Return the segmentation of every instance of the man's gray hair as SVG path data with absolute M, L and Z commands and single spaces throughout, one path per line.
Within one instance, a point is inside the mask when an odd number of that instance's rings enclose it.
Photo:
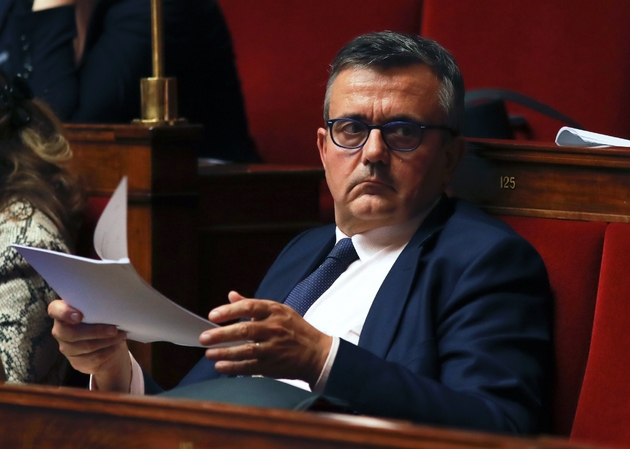
M 447 117 L 447 125 L 457 132 L 460 131 L 464 113 L 464 97 L 465 91 L 463 79 L 459 68 L 453 56 L 445 49 L 432 39 L 415 35 L 409 35 L 386 31 L 362 35 L 354 39 L 341 49 L 331 64 L 331 68 L 326 90 L 324 106 L 324 119 L 329 120 L 329 113 L 331 89 L 336 78 L 341 71 L 351 68 L 385 70 L 393 68 L 407 67 L 418 64 L 426 65 L 434 72 L 441 84 L 439 95 L 440 103 Z

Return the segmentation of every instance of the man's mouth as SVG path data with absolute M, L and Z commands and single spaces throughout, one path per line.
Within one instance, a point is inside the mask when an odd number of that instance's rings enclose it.
M 360 187 L 367 189 L 373 189 L 371 188 L 377 189 L 388 188 L 394 190 L 390 183 L 389 183 L 377 178 L 367 178 L 355 183 L 352 188 Z

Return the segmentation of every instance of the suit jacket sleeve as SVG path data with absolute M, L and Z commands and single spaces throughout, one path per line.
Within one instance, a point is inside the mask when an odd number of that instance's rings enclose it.
M 334 226 L 330 225 L 304 232 L 293 239 L 282 251 L 263 280 L 255 296 L 256 298 L 282 301 L 286 298 L 293 286 L 308 275 L 321 261 L 328 253 L 335 243 Z M 207 380 L 224 377 L 214 369 L 215 362 L 202 357 L 199 361 L 177 386 L 181 387 Z

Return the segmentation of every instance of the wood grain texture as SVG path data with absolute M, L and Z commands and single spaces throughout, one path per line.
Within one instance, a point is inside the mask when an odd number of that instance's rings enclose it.
M 0 439 L 5 447 L 20 448 L 150 448 L 155 449 L 256 448 L 437 448 L 441 449 L 476 448 L 534 449 L 538 448 L 577 449 L 590 447 L 552 438 L 516 438 L 482 433 L 451 430 L 415 425 L 408 422 L 322 412 L 301 412 L 248 407 L 198 401 L 92 392 L 74 389 L 33 386 L 0 385 Z
M 591 221 L 630 222 L 630 148 L 596 148 L 560 147 L 553 143 L 509 141 L 478 139 L 468 139 L 468 149 L 450 187 L 450 192 L 480 205 L 490 213 L 504 215 L 517 215 Z

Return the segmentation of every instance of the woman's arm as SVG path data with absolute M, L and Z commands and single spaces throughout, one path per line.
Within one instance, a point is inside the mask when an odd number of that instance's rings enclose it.
M 18 202 L 9 206 L 0 216 L 0 353 L 8 381 L 59 384 L 65 371 L 65 363 L 51 334 L 52 322 L 47 313 L 47 304 L 55 298 L 55 293 L 45 282 L 10 245 L 15 243 L 60 251 L 68 251 L 52 222 L 37 211 L 31 216 L 22 213 L 32 210 L 26 203 Z

